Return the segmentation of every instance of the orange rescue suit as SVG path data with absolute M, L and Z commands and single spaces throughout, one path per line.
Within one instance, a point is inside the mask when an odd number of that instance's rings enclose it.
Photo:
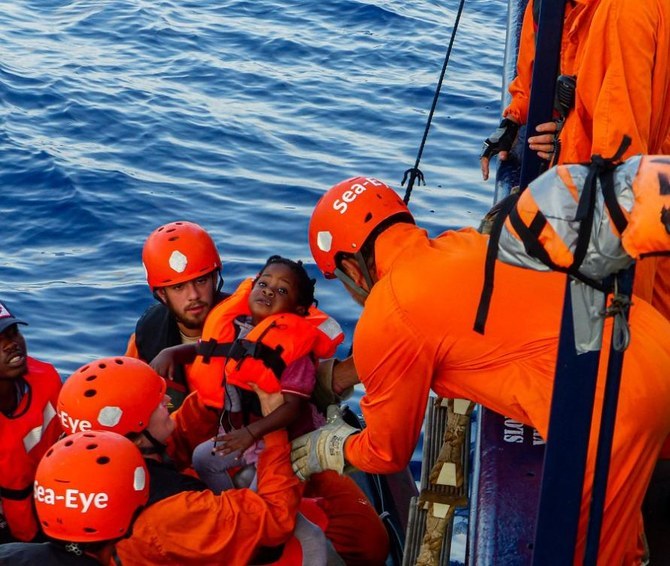
M 566 278 L 563 274 L 529 270 L 497 262 L 496 279 L 485 336 L 472 330 L 482 287 L 488 237 L 470 229 L 449 232 L 430 240 L 425 231 L 411 224 L 396 224 L 377 238 L 375 253 L 378 280 L 369 295 L 354 334 L 353 347 L 355 365 L 366 392 L 360 404 L 367 428 L 348 439 L 344 447 L 347 461 L 363 471 L 387 473 L 399 470 L 409 462 L 420 434 L 430 389 L 442 397 L 467 398 L 536 429 L 546 439 Z M 632 340 L 625 357 L 600 546 L 600 564 L 630 564 L 635 563 L 641 503 L 661 446 L 670 429 L 670 323 L 644 301 L 634 300 L 630 315 Z M 599 420 L 606 360 L 601 360 L 594 423 Z M 587 477 L 591 477 L 595 460 L 594 427 L 587 465 Z M 587 522 L 580 520 L 578 556 L 583 552 Z M 586 482 L 581 517 L 586 517 L 591 486 Z M 611 323 L 606 322 L 603 358 L 608 353 Z
M 560 163 L 586 162 L 595 153 L 608 157 L 615 153 L 625 133 L 633 141 L 624 155 L 668 153 L 670 146 L 670 3 L 665 0 L 576 0 L 566 4 L 561 46 L 560 73 L 577 76 L 575 107 L 567 118 L 560 137 L 563 142 L 559 158 Z M 511 103 L 502 114 L 524 124 L 527 120 L 530 88 L 535 50 L 535 33 L 532 8 L 533 0 L 529 0 L 525 13 L 520 40 L 516 78 L 510 83 Z
M 259 457 L 257 493 L 247 489 L 228 490 L 218 495 L 209 490 L 180 492 L 143 509 L 135 522 L 131 537 L 120 541 L 116 547 L 123 566 L 144 566 L 148 564 L 179 565 L 225 564 L 231 566 L 246 565 L 258 545 L 275 546 L 286 542 L 292 534 L 302 486 L 292 471 L 289 458 L 289 447 L 285 431 L 277 431 L 264 436 L 265 448 Z
M 60 377 L 53 366 L 28 356 L 27 361 L 28 372 L 23 378 L 30 389 L 24 394 L 12 418 L 0 413 L 0 442 L 2 446 L 0 453 L 0 497 L 3 513 L 13 536 L 22 541 L 31 541 L 38 532 L 38 523 L 33 508 L 32 491 L 36 468 L 42 456 L 52 444 L 56 442 L 62 431 L 55 409 L 61 385 Z

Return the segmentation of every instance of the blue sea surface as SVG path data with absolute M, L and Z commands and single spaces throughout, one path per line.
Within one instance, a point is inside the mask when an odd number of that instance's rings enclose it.
M 153 300 L 145 281 L 140 252 L 145 238 L 157 225 L 176 220 L 190 220 L 204 226 L 217 242 L 224 264 L 225 289 L 232 290 L 241 279 L 254 274 L 268 256 L 276 253 L 305 261 L 318 280 L 317 293 L 321 307 L 338 318 L 348 335 L 340 355 L 346 355 L 359 310 L 338 283 L 321 279 L 311 259 L 305 233 L 312 207 L 324 190 L 343 179 L 357 175 L 376 176 L 399 189 L 404 170 L 414 165 L 458 9 L 457 1 L 265 0 L 169 0 L 0 0 L 0 177 L 1 197 L 0 298 L 31 324 L 24 331 L 31 355 L 55 364 L 64 379 L 79 366 L 98 357 L 122 354 L 138 317 Z M 507 7 L 503 0 L 472 0 L 466 2 L 421 164 L 427 184 L 415 187 L 409 208 L 433 236 L 448 228 L 476 225 L 493 200 L 493 181 L 481 181 L 478 157 L 482 141 L 499 121 Z

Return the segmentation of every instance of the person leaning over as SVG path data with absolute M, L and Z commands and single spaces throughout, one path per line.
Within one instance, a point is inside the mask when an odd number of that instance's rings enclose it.
M 146 465 L 138 448 L 127 438 L 109 431 L 87 431 L 67 436 L 51 447 L 41 459 L 35 475 L 35 508 L 43 532 L 52 540 L 42 543 L 13 543 L 0 545 L 0 564 L 16 566 L 66 566 L 90 566 L 112 564 L 115 557 L 114 545 L 131 530 L 134 519 L 148 501 L 149 493 L 149 479 Z
M 123 566 L 154 564 L 216 564 L 239 565 L 253 563 L 254 554 L 260 546 L 274 547 L 284 544 L 292 535 L 301 492 L 300 483 L 291 470 L 287 435 L 283 429 L 264 436 L 265 448 L 259 457 L 257 493 L 248 489 L 230 490 L 216 495 L 195 477 L 179 473 L 164 457 L 167 442 L 175 427 L 175 420 L 167 411 L 166 381 L 144 362 L 130 357 L 114 357 L 97 360 L 75 371 L 66 381 L 58 401 L 59 417 L 73 425 L 67 430 L 107 430 L 121 434 L 133 440 L 143 454 L 149 472 L 150 484 L 149 502 L 133 525 L 132 535 L 115 545 Z M 282 395 L 269 395 L 257 390 L 263 414 L 267 415 L 283 403 Z M 133 394 L 129 394 L 127 383 L 135 382 Z
M 404 467 L 409 461 L 420 434 L 430 390 L 445 398 L 465 398 L 535 428 L 546 440 L 566 276 L 556 272 L 540 272 L 497 263 L 495 289 L 484 336 L 473 329 L 481 293 L 488 237 L 472 229 L 450 231 L 431 239 L 416 223 L 397 193 L 378 179 L 358 177 L 338 183 L 322 196 L 312 214 L 308 237 L 315 262 L 326 278 L 339 278 L 356 302 L 364 307 L 353 338 L 354 363 L 365 392 L 360 404 L 367 427 L 362 431 L 351 428 L 335 415 L 327 426 L 293 441 L 292 458 L 294 470 L 303 478 L 328 468 L 342 473 L 348 464 L 367 472 L 391 473 Z M 630 315 L 631 340 L 625 356 L 598 560 L 603 564 L 633 564 L 641 562 L 637 544 L 641 525 L 641 503 L 659 451 L 670 429 L 670 378 L 670 324 L 646 302 L 633 300 Z M 581 511 L 576 562 L 583 556 L 591 485 L 586 481 Z M 599 422 L 607 364 L 604 358 L 600 365 L 593 422 Z M 590 443 L 585 477 L 592 477 L 597 446 Z M 602 357 L 608 356 L 612 318 L 605 323 Z
M 205 319 L 211 309 L 227 295 L 221 292 L 222 284 L 220 255 L 210 235 L 200 225 L 185 221 L 175 221 L 156 228 L 147 238 L 142 251 L 142 260 L 149 286 L 158 303 L 148 308 L 139 319 L 134 332 L 130 337 L 125 355 L 141 359 L 148 363 L 164 348 L 185 343 L 195 343 L 200 338 Z M 168 384 L 168 391 L 175 409 L 179 407 L 192 388 L 188 379 L 188 366 L 177 365 Z
M 31 541 L 40 533 L 33 507 L 33 482 L 36 467 L 43 454 L 58 438 L 62 431 L 56 418 L 56 403 L 62 380 L 52 365 L 28 356 L 26 342 L 17 325 L 26 323 L 14 316 L 4 302 L 0 302 L 0 526 L 0 542 Z

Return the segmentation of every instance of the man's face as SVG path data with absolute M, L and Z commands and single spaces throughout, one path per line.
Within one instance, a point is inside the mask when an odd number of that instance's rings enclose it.
M 216 272 L 179 284 L 157 289 L 158 295 L 173 313 L 184 330 L 197 331 L 198 335 L 202 329 L 206 317 L 214 303 L 214 297 L 216 289 L 215 285 L 217 278 Z
M 27 372 L 27 351 L 25 339 L 20 332 L 17 324 L 13 324 L 3 331 L 0 335 L 0 380 L 12 380 L 24 376 Z

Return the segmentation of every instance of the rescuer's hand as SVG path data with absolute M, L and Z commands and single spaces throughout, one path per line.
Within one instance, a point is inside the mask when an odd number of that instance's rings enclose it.
M 544 160 L 551 161 L 555 152 L 557 136 L 560 132 L 559 125 L 554 121 L 540 124 L 535 128 L 538 135 L 530 136 L 527 141 L 530 149 L 537 152 L 539 157 Z
M 345 468 L 344 449 L 345 442 L 348 437 L 361 431 L 349 425 L 343 420 L 340 408 L 332 404 L 328 409 L 328 417 L 327 424 L 321 428 L 295 439 L 292 443 L 291 459 L 294 472 L 303 481 L 307 479 L 313 474 L 328 470 L 333 470 L 342 474 Z
M 489 163 L 492 156 L 499 155 L 500 160 L 504 161 L 508 158 L 509 152 L 517 136 L 519 128 L 519 124 L 508 118 L 503 118 L 498 127 L 483 143 L 482 150 L 480 156 L 480 162 L 483 179 L 487 180 L 489 176 Z

